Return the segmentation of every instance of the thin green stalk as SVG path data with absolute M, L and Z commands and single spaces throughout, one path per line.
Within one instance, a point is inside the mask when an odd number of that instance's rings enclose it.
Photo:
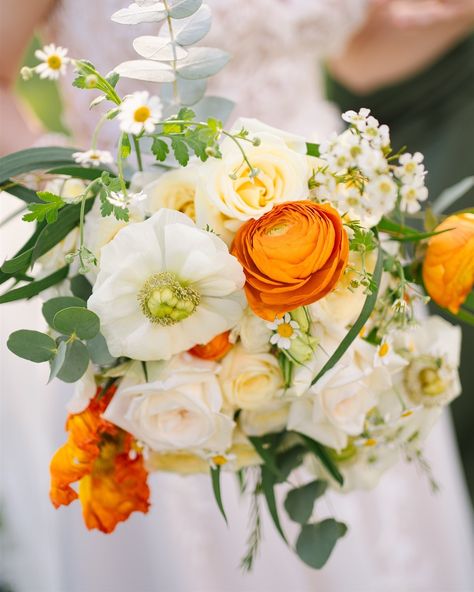
M 133 140 L 136 156 L 138 169 L 140 172 L 143 171 L 143 166 L 141 152 L 139 141 L 139 140 L 134 134 L 133 136 Z
M 169 5 L 167 0 L 163 0 L 164 5 L 167 13 L 167 22 L 171 43 L 172 48 L 173 56 L 172 66 L 174 74 L 173 87 L 173 95 L 175 104 L 179 105 L 180 101 L 178 85 L 177 80 L 177 70 L 176 66 L 177 60 L 176 43 L 172 24 L 172 20 L 170 14 L 170 10 Z
M 126 134 L 122 133 L 121 132 L 118 143 L 117 162 L 117 167 L 119 179 L 122 191 L 124 196 L 127 197 L 127 190 L 123 170 L 123 162 L 121 150 L 123 139 Z

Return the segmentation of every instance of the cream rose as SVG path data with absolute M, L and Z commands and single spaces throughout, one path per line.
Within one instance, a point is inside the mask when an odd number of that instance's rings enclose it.
M 257 409 L 282 395 L 283 389 L 283 377 L 277 360 L 273 355 L 265 353 L 251 354 L 245 351 L 241 344 L 237 344 L 227 355 L 222 362 L 219 378 L 223 392 L 229 404 L 237 408 L 246 409 Z
M 187 354 L 174 358 L 165 366 L 159 379 L 149 383 L 137 383 L 132 379 L 124 379 L 104 414 L 104 418 L 121 427 L 149 446 L 152 450 L 164 452 L 180 450 L 193 451 L 208 451 L 214 453 L 224 453 L 231 444 L 234 421 L 222 413 L 222 394 L 215 375 L 217 367 L 213 363 L 196 360 Z
M 300 152 L 305 143 L 297 137 L 264 125 L 254 120 L 239 120 L 234 127 L 235 133 L 243 127 L 252 129 L 249 137 L 258 137 L 261 143 L 257 147 L 246 141 L 244 146 L 248 159 L 254 169 L 258 169 L 258 175 L 253 178 L 247 164 L 242 162 L 242 154 L 234 142 L 229 137 L 221 144 L 222 159 L 209 159 L 200 169 L 196 192 L 196 219 L 199 226 L 204 227 L 208 225 L 229 244 L 240 225 L 247 220 L 259 217 L 272 209 L 273 205 L 287 201 L 307 199 L 309 195 L 308 182 L 311 175 L 311 170 L 304 152 Z
M 146 204 L 147 211 L 152 214 L 162 208 L 167 208 L 179 211 L 187 215 L 193 220 L 195 220 L 195 199 L 196 187 L 198 176 L 198 166 L 190 164 L 187 167 L 181 168 L 163 173 L 160 177 L 150 183 L 146 184 L 143 190 L 148 197 Z
M 232 332 L 232 338 L 236 340 L 240 337 L 242 345 L 249 353 L 265 353 L 269 351 L 271 347 L 270 342 L 272 331 L 267 327 L 267 323 L 262 319 L 254 314 L 250 308 L 246 308 L 240 321 L 236 327 Z
M 242 410 L 239 419 L 239 424 L 243 432 L 250 436 L 261 436 L 267 433 L 279 432 L 283 430 L 286 426 L 288 418 L 290 405 L 288 401 L 276 400 L 261 408 L 254 410 Z

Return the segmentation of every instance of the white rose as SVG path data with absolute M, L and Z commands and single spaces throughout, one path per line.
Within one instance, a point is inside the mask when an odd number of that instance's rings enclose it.
M 73 395 L 67 405 L 67 410 L 69 413 L 76 414 L 85 410 L 88 406 L 91 400 L 95 395 L 97 391 L 97 386 L 95 380 L 94 366 L 90 362 L 85 374 L 82 377 L 75 385 Z
M 247 308 L 244 313 L 238 324 L 232 332 L 232 338 L 236 340 L 239 337 L 244 348 L 250 353 L 264 353 L 269 351 L 271 347 L 270 342 L 272 331 L 267 327 L 267 323 L 262 319 L 254 314 L 250 308 Z
M 309 164 L 305 155 L 289 147 L 288 142 L 299 147 L 299 142 L 288 140 L 289 135 L 265 126 L 264 131 L 255 133 L 262 143 L 257 147 L 244 140 L 244 147 L 248 158 L 253 167 L 259 170 L 257 177 L 251 179 L 248 165 L 242 162 L 242 153 L 229 137 L 221 145 L 222 159 L 210 159 L 200 167 L 196 195 L 196 219 L 199 226 L 204 227 L 208 225 L 229 244 L 238 228 L 247 220 L 259 217 L 272 209 L 273 205 L 287 201 L 307 199 L 309 195 L 308 182 L 311 172 Z
M 277 360 L 272 354 L 260 353 L 251 354 L 245 351 L 241 344 L 237 344 L 227 355 L 222 362 L 221 372 L 218 374 L 224 395 L 229 403 L 236 408 L 247 409 L 257 409 L 282 395 L 283 389 L 283 377 Z
M 195 207 L 194 203 L 198 176 L 198 166 L 190 164 L 188 166 L 166 172 L 150 183 L 146 184 L 143 190 L 148 197 L 146 204 L 147 213 L 153 214 L 162 208 L 167 208 L 179 211 L 185 214 L 194 220 L 195 218 Z
M 243 410 L 239 416 L 239 424 L 244 433 L 250 436 L 261 436 L 268 433 L 281 432 L 286 426 L 288 418 L 290 405 L 288 401 L 276 400 L 258 409 L 254 410 L 247 409 Z
M 218 452 L 225 452 L 231 444 L 234 421 L 222 413 L 222 395 L 215 374 L 217 368 L 216 364 L 194 359 L 191 355 L 183 354 L 170 361 L 163 370 L 160 379 L 150 383 L 137 383 L 132 379 L 123 381 L 103 415 L 105 419 L 121 427 L 156 451 L 191 450 Z

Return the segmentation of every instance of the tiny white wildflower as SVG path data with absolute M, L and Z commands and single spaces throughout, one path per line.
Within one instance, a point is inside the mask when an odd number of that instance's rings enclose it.
M 428 198 L 428 189 L 423 185 L 408 184 L 402 186 L 401 191 L 401 204 L 400 204 L 402 211 L 405 211 L 409 213 L 414 213 L 420 210 L 421 206 L 419 202 L 424 201 Z
M 400 166 L 397 169 L 397 174 L 404 183 L 412 183 L 415 178 L 419 180 L 424 178 L 425 174 L 426 174 L 424 166 L 422 163 L 424 158 L 420 151 L 413 154 L 408 153 L 402 154 L 399 159 Z
M 120 121 L 120 127 L 122 131 L 136 135 L 144 131 L 151 134 L 162 115 L 162 104 L 159 98 L 155 96 L 150 96 L 147 91 L 140 91 L 126 97 L 120 107 L 118 117 Z
M 111 164 L 113 161 L 113 157 L 109 151 L 104 151 L 95 149 L 91 149 L 83 152 L 76 152 L 72 155 L 76 163 L 80 164 L 84 166 L 97 166 L 100 164 Z
M 70 61 L 67 57 L 68 49 L 50 44 L 34 52 L 36 57 L 41 60 L 41 63 L 34 68 L 35 72 L 43 79 L 56 80 L 66 72 L 66 64 Z
M 365 131 L 367 124 L 367 120 L 370 114 L 370 109 L 365 108 L 361 108 L 358 113 L 352 110 L 350 110 L 342 114 L 342 119 L 350 124 L 354 126 L 361 132 Z
M 285 313 L 282 318 L 276 318 L 272 323 L 266 323 L 267 328 L 274 332 L 270 339 L 270 343 L 281 349 L 289 349 L 291 346 L 291 341 L 297 338 L 301 333 L 298 323 L 292 319 L 289 313 Z
M 147 195 L 142 191 L 136 193 L 129 193 L 125 194 L 122 192 L 111 192 L 108 197 L 108 201 L 113 205 L 119 207 L 125 208 L 133 204 L 143 201 L 147 199 Z

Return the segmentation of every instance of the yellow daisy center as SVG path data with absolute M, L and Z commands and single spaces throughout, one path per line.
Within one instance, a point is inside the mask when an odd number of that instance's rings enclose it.
M 222 455 L 217 455 L 212 458 L 213 463 L 218 466 L 222 466 L 226 464 L 228 461 L 226 457 Z
M 134 120 L 139 123 L 144 123 L 151 115 L 151 111 L 149 107 L 145 105 L 143 105 L 136 109 L 134 113 Z
M 53 54 L 47 57 L 47 64 L 50 69 L 54 70 L 58 70 L 61 68 L 62 62 L 60 56 L 56 54 Z
M 277 332 L 280 337 L 286 338 L 290 338 L 293 335 L 294 331 L 290 324 L 288 323 L 283 323 L 277 326 Z
M 384 357 L 389 353 L 390 347 L 388 343 L 383 343 L 380 347 L 378 352 L 380 357 Z

